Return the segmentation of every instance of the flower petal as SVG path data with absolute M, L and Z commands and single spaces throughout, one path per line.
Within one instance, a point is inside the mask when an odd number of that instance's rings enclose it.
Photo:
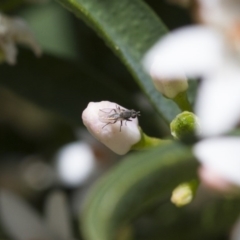
M 222 61 L 225 49 L 224 48 L 224 44 L 222 36 L 210 28 L 198 26 L 188 27 L 177 30 L 169 34 L 154 45 L 146 55 L 143 62 L 147 72 L 151 72 L 154 76 L 161 78 L 182 78 L 185 73 L 189 77 L 195 77 L 207 74 L 215 69 Z
M 218 23 L 224 23 L 226 20 L 226 15 L 221 7 L 222 4 L 220 3 L 223 1 L 218 0 L 214 0 L 208 1 L 210 0 L 198 0 L 199 6 L 198 11 L 199 9 L 199 14 L 200 18 L 205 24 L 217 26 L 220 24 Z
M 239 240 L 240 238 L 240 216 L 239 216 L 232 229 L 230 238 L 228 239 L 233 240 Z
M 198 0 L 199 6 L 198 11 L 199 9 L 199 13 L 200 18 L 203 22 L 209 26 L 217 27 L 220 31 L 224 29 L 229 30 L 234 24 L 235 23 L 239 21 L 239 12 L 240 2 L 235 0 L 210 0 L 212 1 L 206 0 Z
M 35 210 L 31 208 L 24 200 L 10 192 L 2 190 L 0 193 L 0 216 L 2 224 L 10 237 L 17 240 L 36 239 L 54 239 L 54 237 L 40 217 Z
M 230 182 L 234 184 L 240 185 L 240 138 L 236 137 L 226 137 L 222 138 L 217 138 L 207 139 L 202 141 L 198 143 L 194 146 L 194 153 L 198 159 L 203 165 L 206 169 L 207 168 L 211 169 Z
M 48 226 L 58 239 L 68 240 L 73 239 L 73 235 L 71 226 L 70 225 L 71 221 L 70 216 L 70 209 L 68 208 L 67 199 L 66 195 L 61 191 L 54 191 L 50 193 L 50 194 L 47 198 L 45 205 L 46 221 L 48 225 Z
M 0 41 L 0 46 L 2 50 L 4 56 L 3 57 L 3 58 L 8 64 L 13 65 L 16 63 L 17 49 L 16 45 L 15 44 L 12 40 L 6 41 L 8 42 L 1 41 L 1 38 Z
M 93 172 L 95 168 L 95 157 L 93 152 L 91 148 L 87 143 L 81 142 L 74 142 L 66 145 L 61 148 L 58 152 L 56 157 L 56 161 L 58 173 L 60 179 L 63 183 L 69 187 L 77 187 L 85 182 L 90 176 Z
M 209 136 L 220 134 L 225 132 L 233 128 L 238 122 L 240 118 L 240 71 L 239 67 L 233 64 L 229 64 L 222 67 L 217 73 L 210 76 L 204 80 L 199 88 L 197 101 L 196 106 L 196 115 L 199 116 L 201 129 L 200 130 L 200 135 L 204 137 Z
M 11 19 L 11 24 L 9 28 L 9 32 L 11 33 L 13 39 L 18 43 L 24 44 L 25 45 L 32 49 L 36 56 L 41 56 L 42 51 L 33 34 L 31 30 L 28 26 L 26 22 L 21 19 L 21 18 L 16 17 Z
M 236 191 L 239 192 L 239 189 L 237 189 L 236 190 L 236 186 L 227 180 L 223 176 L 212 169 L 208 167 L 204 166 L 201 166 L 198 171 L 198 174 L 202 184 L 203 184 L 203 186 L 217 193 L 230 195 L 228 194 L 234 194 Z
M 17 53 L 16 44 L 19 43 L 31 48 L 37 57 L 41 55 L 41 49 L 34 36 L 30 29 L 25 21 L 20 18 L 16 17 L 9 17 L 5 15 L 0 13 L 0 46 L 1 50 L 4 54 L 4 58 L 8 63 L 13 65 L 16 61 L 16 57 Z

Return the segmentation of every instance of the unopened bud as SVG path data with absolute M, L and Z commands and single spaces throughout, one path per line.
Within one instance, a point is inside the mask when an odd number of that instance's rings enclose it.
M 137 116 L 139 116 L 139 112 L 133 110 L 129 110 L 129 118 L 122 118 L 121 113 L 128 110 L 114 103 L 106 101 L 100 102 L 90 102 L 87 107 L 82 114 L 83 123 L 87 128 L 90 133 L 97 139 L 117 154 L 122 155 L 126 154 L 127 152 L 131 150 L 132 146 L 139 142 L 141 139 L 141 134 L 140 129 L 138 125 L 138 121 Z
M 151 74 L 153 81 L 154 85 L 159 92 L 163 94 L 166 98 L 174 99 L 179 93 L 185 92 L 188 88 L 188 83 L 186 78 L 184 77 L 183 77 L 180 79 L 173 79 L 163 78 L 154 75 L 153 70 Z
M 177 207 L 181 207 L 190 203 L 195 195 L 198 184 L 197 181 L 193 181 L 189 182 L 183 183 L 178 186 L 174 189 L 172 193 L 171 202 L 177 206 Z
M 164 53 L 163 47 L 161 45 L 161 40 L 157 43 L 148 51 L 143 60 L 143 64 L 145 69 L 149 75 L 150 75 L 157 90 L 161 93 L 167 98 L 173 99 L 180 93 L 185 92 L 188 88 L 188 84 L 187 79 L 182 69 L 181 68 L 177 68 L 177 70 L 173 71 L 169 70 L 169 63 L 167 67 L 166 66 L 162 66 L 162 61 L 164 60 L 160 57 L 165 54 Z
M 199 121 L 197 117 L 192 112 L 188 112 L 186 111 L 177 115 L 170 125 L 171 133 L 174 138 L 181 140 L 185 139 L 185 138 L 193 136 L 197 128 L 199 128 Z

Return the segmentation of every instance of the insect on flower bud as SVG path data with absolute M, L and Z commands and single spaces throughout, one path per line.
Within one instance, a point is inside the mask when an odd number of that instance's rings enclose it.
M 138 121 L 137 117 L 140 116 L 140 112 L 133 110 L 129 110 L 108 101 L 104 101 L 100 102 L 90 102 L 87 107 L 82 114 L 83 123 L 87 128 L 90 133 L 97 139 L 117 154 L 122 155 L 126 154 L 130 150 L 132 146 L 139 142 L 141 138 L 141 134 L 138 125 Z

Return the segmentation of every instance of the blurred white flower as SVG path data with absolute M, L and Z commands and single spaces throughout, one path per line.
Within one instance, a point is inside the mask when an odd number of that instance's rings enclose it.
M 40 47 L 36 41 L 31 31 L 25 22 L 21 19 L 17 17 L 9 17 L 3 14 L 0 14 L 0 56 L 1 54 L 0 59 L 12 65 L 16 63 L 17 48 L 16 45 L 17 43 L 22 44 L 32 49 L 36 56 L 40 56 L 41 55 L 41 51 Z
M 240 138 L 236 137 L 220 137 L 216 138 L 212 138 L 203 140 L 196 144 L 195 145 L 193 150 L 195 155 L 202 164 L 204 168 L 200 172 L 200 177 L 209 185 L 213 188 L 223 191 L 228 189 L 231 190 L 231 184 L 240 186 Z
M 240 70 L 238 66 L 239 62 L 235 55 L 230 51 L 223 35 L 209 27 L 196 26 L 194 27 L 187 27 L 173 32 L 158 42 L 147 54 L 144 60 L 146 70 L 160 77 L 164 75 L 167 79 L 180 78 L 184 73 L 188 77 L 202 77 L 203 81 L 199 88 L 195 109 L 196 113 L 200 120 L 201 126 L 201 136 L 211 136 L 226 132 L 236 125 L 240 117 L 240 95 L 238 92 L 240 85 Z
M 170 79 L 180 77 L 184 74 L 188 77 L 202 77 L 202 81 L 199 87 L 195 108 L 196 114 L 199 118 L 200 124 L 198 131 L 199 136 L 204 137 L 212 137 L 217 136 L 230 130 L 239 122 L 240 118 L 240 63 L 238 53 L 229 40 L 228 36 L 224 35 L 222 31 L 208 26 L 193 26 L 180 29 L 171 33 L 158 42 L 147 54 L 144 60 L 145 69 L 149 72 L 153 72 L 157 75 L 162 76 L 163 74 Z M 199 175 L 215 188 L 229 190 L 231 184 L 240 186 L 240 146 L 240 138 L 225 138 L 214 138 L 200 141 L 194 148 L 194 153 L 202 164 L 202 169 Z M 213 10 L 209 14 L 214 14 L 214 4 L 218 4 L 219 1 L 205 1 L 206 5 Z M 221 183 L 217 187 L 216 179 L 221 179 Z M 210 172 L 216 177 L 210 178 Z
M 222 35 L 208 27 L 198 26 L 189 27 L 181 28 L 170 33 L 158 41 L 147 53 L 144 58 L 144 65 L 147 72 L 155 76 L 160 78 L 164 77 L 170 80 L 178 78 L 181 79 L 185 75 L 189 78 L 208 74 L 218 68 L 221 64 L 225 55 L 224 42 Z
M 67 204 L 67 200 L 65 195 L 62 191 L 57 191 L 51 192 L 47 198 L 45 205 L 45 219 L 39 216 L 37 212 L 22 199 L 9 191 L 1 190 L 0 193 L 0 217 L 1 225 L 9 236 L 14 240 L 24 240 L 37 239 L 41 240 L 45 239 L 50 240 L 69 240 L 73 239 L 72 226 L 70 226 L 70 213 Z
M 236 222 L 233 227 L 233 230 L 232 228 L 231 234 L 229 239 L 232 240 L 239 240 L 240 238 L 240 218 L 239 216 Z
M 198 5 L 199 5 L 197 13 L 199 20 L 209 26 L 213 27 L 222 33 L 225 37 L 228 42 L 230 48 L 234 51 L 240 53 L 240 33 L 239 29 L 240 17 L 239 13 L 240 9 L 240 1 L 238 0 L 198 0 Z
M 104 144 L 109 148 L 116 153 L 120 155 L 126 154 L 131 148 L 135 144 L 141 140 L 141 134 L 138 125 L 138 121 L 137 117 L 133 118 L 129 121 L 123 124 L 120 132 L 120 120 L 115 123 L 106 125 L 107 122 L 104 123 L 101 119 L 101 115 L 99 113 L 100 110 L 109 111 L 109 113 L 112 109 L 116 109 L 117 104 L 112 102 L 106 101 L 101 102 L 90 102 L 87 107 L 82 114 L 83 123 L 87 128 L 90 133 L 98 140 Z M 119 106 L 122 109 L 126 109 L 120 106 Z
M 180 79 L 169 79 L 164 76 L 160 77 L 159 76 L 155 76 L 153 71 L 153 73 L 151 73 L 151 75 L 153 82 L 157 90 L 161 93 L 167 98 L 173 99 L 179 94 L 186 91 L 188 88 L 188 83 L 186 77 L 184 76 Z
M 87 143 L 81 142 L 75 142 L 66 145 L 59 150 L 56 157 L 57 172 L 61 181 L 68 186 L 74 187 L 83 184 L 90 176 L 93 172 L 95 168 L 95 157 L 93 152 L 91 148 Z
M 200 18 L 204 23 L 218 28 L 219 29 L 225 29 L 225 30 L 230 27 L 231 28 L 234 24 L 240 17 L 239 16 L 240 2 L 237 0 L 210 0 L 212 1 L 206 0 L 197 0 L 198 4 L 199 4 L 198 11 Z

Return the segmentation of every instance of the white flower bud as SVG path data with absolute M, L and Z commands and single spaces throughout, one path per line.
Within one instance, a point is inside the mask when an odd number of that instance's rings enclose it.
M 111 111 L 112 109 L 116 109 L 117 104 L 107 101 L 103 101 L 101 102 L 90 102 L 87 107 L 82 114 L 83 123 L 87 128 L 90 133 L 97 139 L 117 154 L 122 155 L 126 154 L 131 148 L 135 144 L 141 140 L 141 134 L 138 125 L 138 118 L 130 118 L 131 121 L 123 121 L 123 123 L 120 131 L 121 122 L 117 120 L 115 124 L 113 121 L 109 120 L 112 124 L 105 125 L 108 123 L 107 118 L 105 122 L 101 121 L 101 119 L 99 115 L 99 111 L 102 110 L 107 113 Z M 118 106 L 122 109 L 126 109 L 120 106 Z
M 16 18 L 11 18 L 6 16 L 2 14 L 0 14 L 0 49 L 2 53 L 1 60 L 5 60 L 7 63 L 11 64 L 15 64 L 16 62 L 16 58 L 17 52 L 16 43 L 19 43 L 27 46 L 31 48 L 37 57 L 41 55 L 41 50 L 32 33 L 27 25 L 22 19 L 15 17 Z
M 185 92 L 188 88 L 188 84 L 187 79 L 184 74 L 178 74 L 178 77 L 173 76 L 175 77 L 170 76 L 164 72 L 163 72 L 159 63 L 157 55 L 158 55 L 158 51 L 156 51 L 156 56 L 152 55 L 153 59 L 151 60 L 149 59 L 147 60 L 152 62 L 152 63 L 149 70 L 150 75 L 152 78 L 154 85 L 158 91 L 164 95 L 166 97 L 172 99 L 176 97 L 179 93 Z
M 188 88 L 188 83 L 186 77 L 182 77 L 181 79 L 177 79 L 159 78 L 160 77 L 155 75 L 154 68 L 153 68 L 150 74 L 153 80 L 154 85 L 159 92 L 163 94 L 166 98 L 174 99 L 179 93 L 185 92 Z

